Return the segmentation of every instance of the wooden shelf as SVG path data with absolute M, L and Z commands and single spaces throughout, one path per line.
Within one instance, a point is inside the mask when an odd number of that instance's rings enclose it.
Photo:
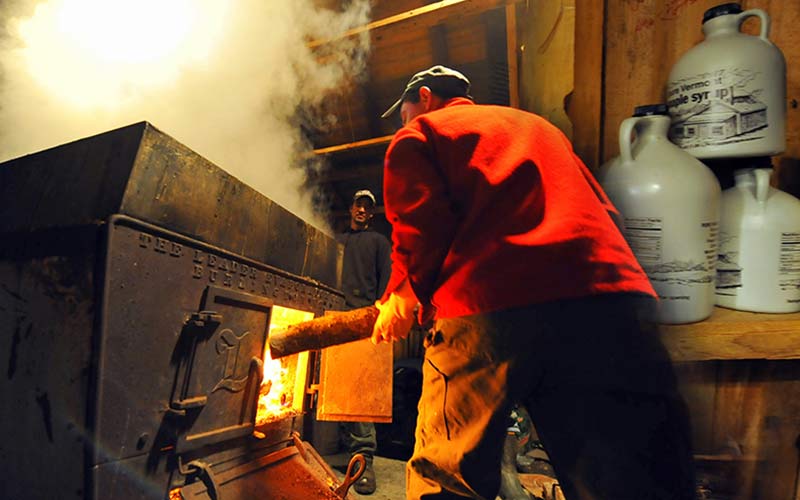
M 766 314 L 745 312 L 716 307 L 711 317 L 703 322 L 683 325 L 660 325 L 661 337 L 673 361 L 730 360 L 765 359 L 800 359 L 800 313 L 780 314 Z
M 697 462 L 712 462 L 735 463 L 757 462 L 761 460 L 754 456 L 723 454 L 695 454 L 693 459 Z
M 354 142 L 315 149 L 312 153 L 315 155 L 326 155 L 370 147 L 388 145 L 391 141 L 394 135 L 387 135 L 381 137 L 373 138 Z

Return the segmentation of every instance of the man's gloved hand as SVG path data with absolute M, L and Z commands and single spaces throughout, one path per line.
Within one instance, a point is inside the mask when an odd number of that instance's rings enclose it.
M 384 302 L 377 301 L 375 305 L 380 311 L 374 327 L 371 339 L 374 345 L 384 341 L 389 342 L 406 337 L 415 321 L 415 309 L 418 301 L 407 279 L 406 278 L 397 289 L 390 293 L 388 299 Z

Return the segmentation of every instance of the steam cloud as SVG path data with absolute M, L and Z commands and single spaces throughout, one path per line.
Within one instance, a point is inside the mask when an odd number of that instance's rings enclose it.
M 5 0 L 0 12 L 0 162 L 22 155 L 140 121 L 145 119 L 303 219 L 327 231 L 325 219 L 313 207 L 314 194 L 304 189 L 306 161 L 301 158 L 311 149 L 301 131 L 302 120 L 314 119 L 314 127 L 335 125 L 335 117 L 316 114 L 307 110 L 322 109 L 321 104 L 332 93 L 358 79 L 365 67 L 369 36 L 352 37 L 324 47 L 325 54 L 314 53 L 305 45 L 308 40 L 326 38 L 369 21 L 369 0 L 351 0 L 342 12 L 319 7 L 311 0 L 185 0 L 183 4 L 211 6 L 228 5 L 225 15 L 210 16 L 209 24 L 176 49 L 172 61 L 157 68 L 144 60 L 129 68 L 79 60 L 71 64 L 54 64 L 44 67 L 49 73 L 44 81 L 31 70 L 31 30 L 52 34 L 55 29 L 47 24 L 59 6 L 68 1 L 88 3 L 92 0 Z M 89 82 L 102 85 L 97 97 L 105 97 L 107 102 L 73 102 L 58 95 L 60 82 L 74 81 L 83 72 L 95 71 Z M 96 23 L 106 29 L 118 22 L 132 24 L 107 7 L 112 0 L 105 0 L 100 15 L 108 15 Z M 152 22 L 158 19 L 161 2 L 131 1 L 123 3 L 142 9 L 153 8 L 146 14 Z M 132 34 L 142 43 L 152 39 L 153 22 L 139 24 Z M 55 37 L 37 46 L 58 53 L 64 44 Z M 196 53 L 204 43 L 209 51 L 202 58 Z

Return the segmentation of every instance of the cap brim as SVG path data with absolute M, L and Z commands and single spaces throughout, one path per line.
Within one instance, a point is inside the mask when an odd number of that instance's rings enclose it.
M 367 199 L 371 202 L 374 207 L 377 203 L 375 198 L 372 196 L 367 195 L 363 195 L 358 197 L 354 198 L 353 202 L 355 202 L 361 199 Z
M 390 108 L 381 115 L 381 118 L 385 118 L 384 119 L 389 117 L 396 112 L 401 105 L 402 101 L 402 97 L 396 101 Z

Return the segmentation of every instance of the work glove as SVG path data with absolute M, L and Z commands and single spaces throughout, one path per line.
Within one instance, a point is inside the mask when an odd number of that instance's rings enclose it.
M 397 289 L 390 293 L 389 297 L 384 302 L 378 301 L 374 304 L 380 311 L 374 327 L 371 339 L 374 345 L 384 341 L 389 342 L 399 339 L 406 338 L 415 321 L 415 311 L 418 301 L 407 279 L 400 284 Z

